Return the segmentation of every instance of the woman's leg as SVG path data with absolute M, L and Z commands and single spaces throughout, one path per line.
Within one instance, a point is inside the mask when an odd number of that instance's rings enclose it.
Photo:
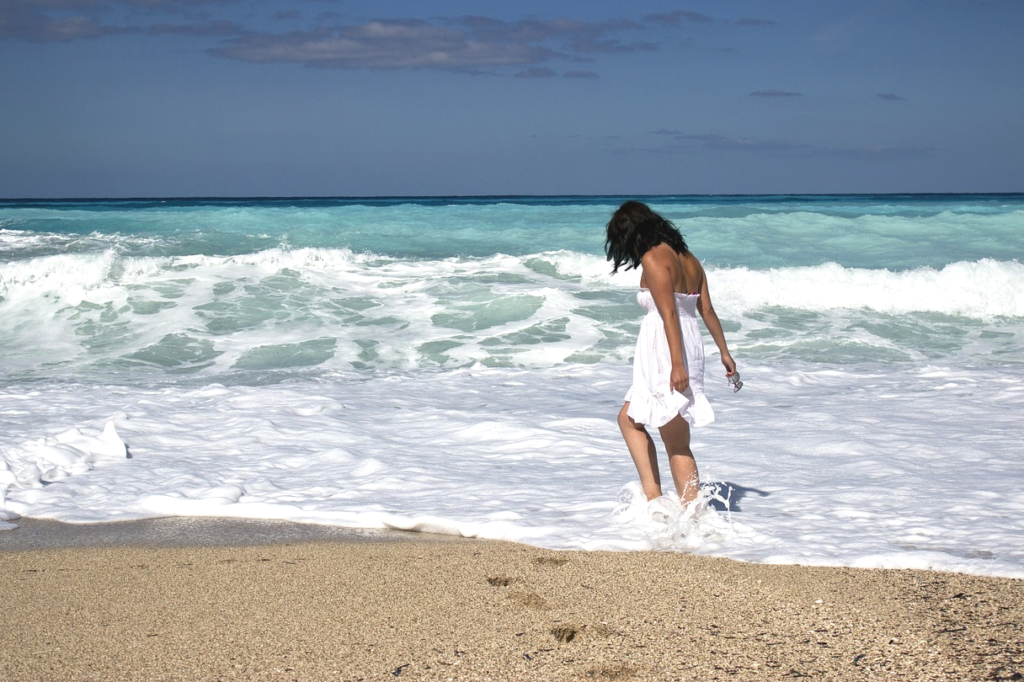
M 699 474 L 693 455 L 690 449 L 690 430 L 689 425 L 681 416 L 677 416 L 659 429 L 660 434 L 664 443 L 669 457 L 670 469 L 677 492 L 681 501 L 685 504 L 691 502 L 696 498 L 699 488 Z
M 627 413 L 630 403 L 626 402 L 618 414 L 618 423 L 626 444 L 639 474 L 643 491 L 647 499 L 651 500 L 661 496 L 660 476 L 654 442 L 643 425 L 635 422 Z

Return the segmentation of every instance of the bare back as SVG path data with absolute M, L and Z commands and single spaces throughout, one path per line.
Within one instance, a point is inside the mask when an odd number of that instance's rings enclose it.
M 663 243 L 653 248 L 663 250 L 674 255 L 675 259 L 666 259 L 669 263 L 670 274 L 673 284 L 674 293 L 701 293 L 704 277 L 703 269 L 699 261 L 691 252 L 677 253 L 668 245 Z M 641 275 L 640 288 L 649 288 L 645 275 Z

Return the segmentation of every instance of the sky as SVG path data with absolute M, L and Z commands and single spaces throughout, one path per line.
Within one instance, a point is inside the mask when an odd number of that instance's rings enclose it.
M 1024 192 L 1024 0 L 844 0 L 588 1 L 272 0 L 0 0 L 0 198 L 271 196 L 349 196 L 963 192 Z

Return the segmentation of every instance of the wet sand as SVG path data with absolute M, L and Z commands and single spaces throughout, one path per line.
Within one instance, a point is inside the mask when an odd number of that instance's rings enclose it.
M 81 547 L 113 547 L 118 546 L 157 547 L 246 546 L 311 542 L 391 542 L 395 541 L 444 542 L 453 539 L 445 536 L 401 531 L 351 528 L 305 524 L 277 520 L 188 517 L 169 517 L 134 521 L 88 524 L 72 524 L 48 520 L 17 518 L 15 530 L 0 531 L 0 552 Z
M 0 551 L 4 614 L 0 680 L 76 679 L 688 679 L 1021 679 L 1024 674 L 1024 581 L 918 571 L 758 565 L 671 553 L 554 552 L 515 544 L 467 540 L 431 541 L 399 534 L 394 542 L 276 539 L 273 544 L 247 543 L 198 546 L 113 543 Z

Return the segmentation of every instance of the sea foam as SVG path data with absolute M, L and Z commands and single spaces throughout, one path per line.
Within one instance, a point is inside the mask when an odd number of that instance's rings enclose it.
M 85 523 L 179 515 L 277 519 L 343 526 L 404 529 L 516 541 L 557 549 L 674 549 L 760 562 L 928 568 L 1024 578 L 1020 523 L 1024 500 L 1017 483 L 1024 474 L 1017 421 L 1024 404 L 1024 371 L 1008 369 L 999 378 L 986 371 L 932 367 L 895 371 L 883 365 L 852 370 L 743 365 L 745 389 L 733 394 L 723 379 L 708 378 L 708 391 L 719 418 L 711 428 L 694 430 L 694 452 L 710 494 L 699 518 L 627 519 L 615 513 L 620 490 L 637 476 L 613 421 L 629 378 L 628 364 L 538 369 L 447 370 L 358 380 L 352 378 L 273 385 L 144 388 L 54 385 L 29 392 L 0 390 L 0 406 L 11 426 L 0 438 L 0 456 L 20 481 L 26 468 L 54 466 L 38 449 L 39 441 L 75 444 L 82 462 L 109 420 L 132 453 L 126 460 L 114 438 L 104 439 L 111 449 L 89 466 L 76 469 L 74 456 L 60 465 L 69 476 L 39 488 L 17 483 L 8 490 L 3 514 Z
M 200 373 L 210 378 L 243 371 L 316 367 L 325 370 L 471 366 L 478 362 L 494 366 L 546 367 L 565 362 L 627 361 L 639 316 L 632 300 L 637 278 L 633 272 L 612 276 L 601 257 L 564 251 L 517 256 L 407 260 L 333 249 L 306 248 L 294 250 L 275 249 L 236 256 L 119 257 L 115 252 L 46 256 L 0 265 L 0 314 L 7 321 L 0 334 L 8 359 L 5 371 L 28 377 L 71 372 L 133 376 L 140 372 Z M 771 316 L 772 347 L 791 359 L 821 359 L 844 362 L 862 346 L 865 359 L 934 357 L 948 332 L 927 336 L 905 329 L 916 313 L 961 318 L 976 356 L 976 339 L 1018 335 L 1024 316 L 1024 264 L 986 259 L 896 272 L 843 267 L 836 264 L 768 269 L 707 267 L 713 302 L 731 327 L 737 348 L 765 346 L 765 315 Z M 798 323 L 803 311 L 819 316 L 820 324 Z M 960 352 L 967 342 L 945 352 Z

